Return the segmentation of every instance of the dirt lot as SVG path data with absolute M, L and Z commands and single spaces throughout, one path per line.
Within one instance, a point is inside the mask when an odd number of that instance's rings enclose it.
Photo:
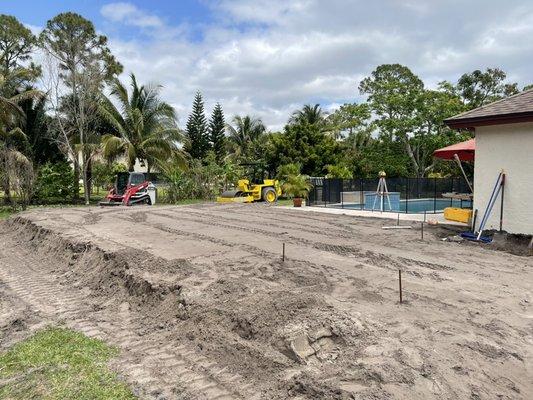
M 46 324 L 62 324 L 121 347 L 121 355 L 113 366 L 142 398 L 245 399 L 533 399 L 533 259 L 475 246 L 441 241 L 446 228 L 427 228 L 423 242 L 418 230 L 381 230 L 386 221 L 302 212 L 262 205 L 227 205 L 205 204 L 179 207 L 77 208 L 32 211 L 0 224 L 0 350 Z M 398 269 L 403 270 L 404 304 L 398 303 Z M 281 261 L 283 242 L 287 245 L 285 262 Z

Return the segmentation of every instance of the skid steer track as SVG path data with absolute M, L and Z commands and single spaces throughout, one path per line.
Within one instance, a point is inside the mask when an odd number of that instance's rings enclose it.
M 4 262 L 0 271 L 0 281 L 9 287 L 11 291 L 50 324 L 60 324 L 83 333 L 89 337 L 101 339 L 121 349 L 119 357 L 113 361 L 113 367 L 133 388 L 139 398 L 158 399 L 217 399 L 221 400 L 254 398 L 251 388 L 239 385 L 244 394 L 237 391 L 235 382 L 241 380 L 241 376 L 233 375 L 184 346 L 175 346 L 170 343 L 165 345 L 148 341 L 141 336 L 138 329 L 142 323 L 133 316 L 110 312 L 103 317 L 100 313 L 97 318 L 92 319 L 90 306 L 80 289 L 63 287 L 49 271 L 43 271 L 40 267 L 40 260 L 2 233 L 0 237 L 0 258 Z

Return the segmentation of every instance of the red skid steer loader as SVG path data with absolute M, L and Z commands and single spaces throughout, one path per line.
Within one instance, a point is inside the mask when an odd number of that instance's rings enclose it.
M 105 201 L 98 202 L 100 206 L 107 206 L 124 205 L 129 206 L 135 204 L 142 204 L 153 205 L 156 201 L 156 187 L 146 177 L 145 173 L 127 172 L 122 172 L 117 175 L 114 186 L 108 193 Z

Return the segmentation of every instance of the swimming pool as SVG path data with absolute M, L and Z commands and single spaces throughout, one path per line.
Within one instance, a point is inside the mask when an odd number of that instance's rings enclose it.
M 443 212 L 446 207 L 471 208 L 472 206 L 471 202 L 464 200 L 446 199 L 440 198 L 442 199 L 419 199 L 399 200 L 399 210 L 393 205 L 392 212 L 411 213 L 423 213 L 424 211 L 430 213 L 438 213 Z M 362 204 L 348 203 L 344 203 L 343 205 L 339 204 L 335 207 L 359 209 L 371 210 L 371 207 L 366 207 Z M 384 211 L 389 212 L 388 206 L 385 201 L 384 207 Z M 377 203 L 374 211 L 379 211 L 379 206 Z

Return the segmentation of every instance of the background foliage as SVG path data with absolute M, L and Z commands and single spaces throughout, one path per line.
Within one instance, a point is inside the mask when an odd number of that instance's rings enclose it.
M 38 38 L 14 17 L 0 14 L 0 182 L 4 203 L 25 206 L 29 203 L 76 202 L 83 192 L 87 204 L 92 193 L 98 193 L 113 183 L 115 174 L 141 165 L 160 175 L 168 184 L 159 200 L 175 202 L 191 199 L 212 199 L 223 190 L 231 188 L 244 173 L 241 163 L 261 163 L 270 177 L 277 176 L 283 183 L 300 182 L 304 176 L 324 176 L 338 178 L 375 177 L 383 169 L 389 177 L 458 176 L 455 164 L 436 160 L 431 156 L 435 149 L 470 138 L 472 133 L 451 130 L 443 123 L 446 118 L 533 87 L 520 88 L 498 67 L 464 73 L 454 82 L 444 81 L 431 88 L 406 66 L 398 64 L 379 65 L 357 85 L 364 101 L 346 103 L 328 113 L 318 104 L 307 104 L 288 115 L 286 125 L 277 132 L 269 131 L 260 118 L 253 115 L 234 115 L 226 120 L 222 104 L 218 103 L 212 110 L 206 110 L 201 92 L 197 91 L 184 131 L 178 127 L 175 110 L 161 98 L 160 86 L 139 83 L 131 73 L 129 87 L 119 80 L 122 67 L 107 45 L 107 38 L 96 32 L 92 22 L 75 13 L 63 13 L 52 18 Z M 45 56 L 43 65 L 37 65 L 33 58 L 38 51 Z M 48 78 L 43 91 L 36 87 L 39 76 Z M 80 180 L 84 190 L 80 193 Z

